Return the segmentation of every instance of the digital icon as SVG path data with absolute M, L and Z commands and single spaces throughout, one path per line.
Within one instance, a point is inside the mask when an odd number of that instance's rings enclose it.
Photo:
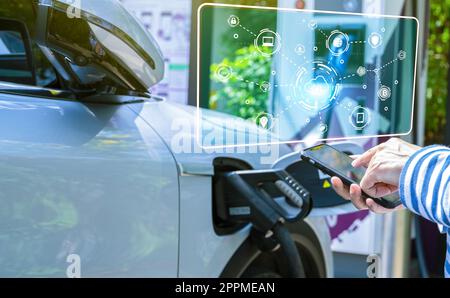
M 262 29 L 254 41 L 254 45 L 258 52 L 265 57 L 270 57 L 280 51 L 281 47 L 281 37 L 278 33 L 273 31 L 269 29 Z
M 358 66 L 357 72 L 358 76 L 362 77 L 366 75 L 367 71 L 367 70 L 364 66 L 360 66 L 359 68 Z
M 397 56 L 399 60 L 405 60 L 407 56 L 407 53 L 403 50 L 399 51 L 399 52 Z
M 357 124 L 363 124 L 365 121 L 365 113 L 357 113 L 357 118 L 356 120 Z
M 326 80 L 323 76 L 319 76 L 313 79 L 312 79 L 305 85 L 305 89 L 309 96 L 310 96 L 317 99 L 318 98 L 330 97 L 330 88 Z
M 378 33 L 376 32 L 374 32 L 370 34 L 368 41 L 370 46 L 375 49 L 382 45 L 383 40 L 382 36 Z
M 240 20 L 237 16 L 233 15 L 231 15 L 228 20 L 228 24 L 232 27 L 235 27 L 239 25 L 240 21 Z
M 305 46 L 301 44 L 298 44 L 295 49 L 296 54 L 301 55 L 305 54 L 306 50 L 305 51 Z
M 238 39 L 239 38 L 239 34 L 234 34 L 233 38 L 234 36 L 234 39 Z
M 342 38 L 338 37 L 334 39 L 333 42 L 333 47 L 339 48 L 343 46 L 343 42 Z
M 391 97 L 392 93 L 390 88 L 386 86 L 382 85 L 379 90 L 378 92 L 378 96 L 382 101 L 386 101 L 387 100 Z
M 271 84 L 268 82 L 264 82 L 260 85 L 260 89 L 264 92 L 269 92 L 271 89 Z
M 219 81 L 223 82 L 227 82 L 230 78 L 232 74 L 232 68 L 229 66 L 225 65 L 221 65 L 217 68 L 216 73 L 216 77 Z
M 340 89 L 338 82 L 339 77 L 335 69 L 327 64 L 326 62 L 317 61 L 307 64 L 298 71 L 296 81 L 293 87 L 294 91 L 294 98 L 304 109 L 312 111 L 320 111 L 329 108 L 337 99 Z
M 262 113 L 258 115 L 256 119 L 256 124 L 261 127 L 265 129 L 269 130 L 273 128 L 274 120 L 274 116 L 268 113 Z
M 370 124 L 371 120 L 371 115 L 370 110 L 362 106 L 357 106 L 352 112 L 350 116 L 349 117 L 349 121 L 352 126 L 357 130 L 362 130 Z
M 328 125 L 323 123 L 322 122 L 319 126 L 319 129 L 321 133 L 326 133 L 328 130 Z
M 338 30 L 333 30 L 335 31 L 332 31 L 326 42 L 326 46 L 333 56 L 339 56 L 343 54 L 348 51 L 350 45 L 350 41 L 348 35 Z
M 267 128 L 267 127 L 269 120 L 268 118 L 264 116 L 265 117 L 261 117 L 260 120 L 260 124 L 263 128 Z
M 263 46 L 266 47 L 274 47 L 275 45 L 275 38 L 272 36 L 265 36 L 261 39 L 263 39 Z

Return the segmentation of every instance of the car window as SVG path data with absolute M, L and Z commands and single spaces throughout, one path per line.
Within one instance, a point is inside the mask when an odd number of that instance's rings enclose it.
M 19 33 L 17 32 L 5 30 L 6 31 L 0 31 L 0 55 L 2 56 L 20 54 L 25 54 L 25 49 L 24 44 Z
M 21 37 L 20 33 L 9 31 L 0 31 L 0 80 L 13 83 L 33 85 L 40 87 L 56 87 L 57 81 L 57 77 L 52 65 L 43 54 L 39 47 L 33 43 L 32 48 L 32 57 L 28 57 L 25 48 L 24 42 Z M 33 69 L 29 69 L 28 62 L 30 58 L 33 60 Z
M 0 27 L 0 80 L 9 82 L 25 84 L 34 84 L 35 79 L 30 57 L 28 57 L 25 49 L 25 45 L 20 32 L 18 31 L 13 31 L 4 26 L 5 30 Z

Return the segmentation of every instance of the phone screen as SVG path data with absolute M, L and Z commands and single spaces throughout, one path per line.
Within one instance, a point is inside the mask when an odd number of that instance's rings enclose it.
M 362 168 L 354 168 L 351 164 L 353 159 L 346 154 L 337 150 L 330 146 L 325 145 L 321 145 L 312 148 L 308 150 L 308 156 L 334 172 L 337 174 L 343 175 L 353 182 L 359 184 L 361 180 L 365 173 L 365 170 Z
M 354 168 L 351 164 L 353 160 L 350 156 L 330 146 L 326 145 L 321 145 L 314 147 L 307 150 L 307 157 L 313 160 L 332 172 L 331 174 L 335 174 L 346 177 L 350 182 L 355 183 L 359 185 L 366 171 L 364 168 Z M 383 199 L 391 203 L 395 203 L 399 202 L 399 196 L 395 194 L 383 197 Z

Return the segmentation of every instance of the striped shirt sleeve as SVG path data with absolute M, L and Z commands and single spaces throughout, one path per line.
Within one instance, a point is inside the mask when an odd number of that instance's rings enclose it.
M 447 251 L 446 255 L 445 270 L 445 276 L 446 278 L 450 278 L 450 233 L 448 233 L 447 236 Z
M 415 213 L 439 225 L 442 232 L 449 234 L 450 230 L 450 189 L 449 185 L 450 179 L 450 149 L 443 146 L 431 146 L 422 149 L 415 153 L 407 162 L 402 172 L 400 179 L 400 194 L 403 204 L 409 209 Z M 445 267 L 446 277 L 450 277 L 450 235 L 447 235 L 447 255 Z

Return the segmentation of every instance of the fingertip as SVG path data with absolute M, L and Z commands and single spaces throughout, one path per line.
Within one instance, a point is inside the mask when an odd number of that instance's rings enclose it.
M 341 182 L 339 178 L 337 177 L 332 177 L 331 180 L 331 182 L 334 187 L 338 187 L 340 186 L 340 182 Z
M 360 195 L 360 189 L 359 185 L 355 184 L 352 184 L 350 187 L 350 191 L 353 195 L 358 196 Z

